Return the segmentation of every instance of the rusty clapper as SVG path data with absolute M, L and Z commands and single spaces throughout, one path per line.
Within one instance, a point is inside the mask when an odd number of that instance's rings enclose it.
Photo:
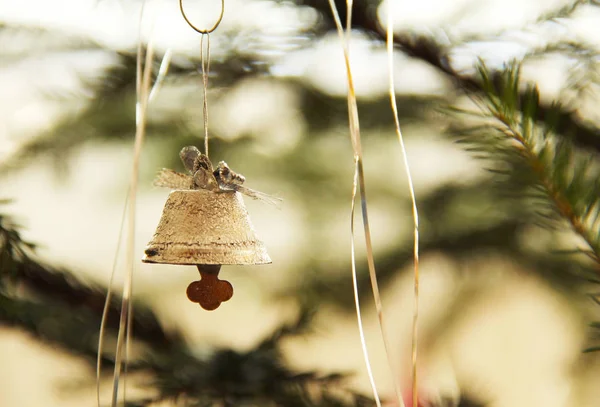
M 226 163 L 221 161 L 215 170 L 209 159 L 194 146 L 182 148 L 180 156 L 188 174 L 179 173 L 169 169 L 162 169 L 154 181 L 156 186 L 172 188 L 163 210 L 162 216 L 155 233 L 145 250 L 143 262 L 182 265 L 196 265 L 200 273 L 201 279 L 190 284 L 187 290 L 187 297 L 207 310 L 214 310 L 223 302 L 229 300 L 233 294 L 233 288 L 230 283 L 218 278 L 221 265 L 246 265 L 269 264 L 271 260 L 263 244 L 256 235 L 243 201 L 242 194 L 274 204 L 279 203 L 278 199 L 243 186 L 245 178 L 229 169 Z

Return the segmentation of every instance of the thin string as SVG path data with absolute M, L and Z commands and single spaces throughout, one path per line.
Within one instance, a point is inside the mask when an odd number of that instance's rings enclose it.
M 207 29 L 201 29 L 195 26 L 188 18 L 184 10 L 183 4 L 183 0 L 179 0 L 180 11 L 183 17 L 190 27 L 200 34 L 208 34 L 216 30 L 216 29 L 220 24 L 223 18 L 224 14 L 224 1 L 226 0 L 221 0 L 221 8 L 219 16 L 217 20 L 211 28 Z
M 104 339 L 108 315 L 112 297 L 112 293 L 116 271 L 118 264 L 119 253 L 122 241 L 123 233 L 126 217 L 128 205 L 126 196 L 126 198 L 121 219 L 115 256 L 113 262 L 112 270 L 108 284 L 108 289 L 102 315 L 98 341 L 97 363 L 96 370 L 96 381 L 97 403 L 97 407 L 101 407 L 100 392 L 101 369 L 104 345 Z M 129 190 L 126 195 L 129 196 Z
M 419 219 L 415 193 L 406 150 L 402 134 L 398 115 L 398 111 L 395 94 L 394 79 L 393 24 L 392 1 L 388 0 L 387 7 L 388 14 L 386 36 L 386 45 L 388 58 L 389 82 L 389 89 L 390 103 L 394 117 L 395 129 L 401 149 L 406 174 L 408 183 L 412 207 L 414 243 L 413 250 L 414 277 L 412 336 L 412 407 L 418 407 L 418 379 L 417 372 L 418 338 L 419 297 Z
M 351 214 L 350 226 L 351 232 L 351 264 L 353 291 L 360 339 L 361 341 L 361 347 L 366 367 L 368 377 L 375 401 L 377 407 L 382 407 L 381 401 L 377 389 L 372 369 L 364 332 L 361 312 L 357 278 L 356 263 L 355 227 L 355 206 L 357 193 L 359 172 L 358 157 L 355 155 L 355 167 L 352 191 Z
M 113 390 L 111 407 L 117 407 L 119 383 L 123 365 L 127 364 L 130 343 L 131 329 L 131 316 L 132 308 L 130 304 L 131 300 L 134 264 L 135 212 L 141 148 L 145 134 L 146 112 L 150 86 L 150 75 L 152 70 L 153 42 L 149 41 L 147 48 L 145 62 L 142 74 L 139 98 L 136 104 L 136 130 L 133 162 L 128 202 L 128 213 L 126 263 L 127 271 L 124 283 L 120 318 L 115 357 L 115 364 L 113 376 Z
M 202 71 L 203 93 L 203 113 L 204 135 L 204 152 L 207 157 L 209 156 L 208 137 L 208 99 L 207 95 L 208 87 L 208 79 L 210 67 L 210 36 L 209 32 L 205 32 L 207 33 L 202 33 L 201 38 L 200 46 L 201 50 L 201 67 Z M 205 56 L 204 39 L 206 36 L 206 58 Z
M 97 406 L 101 407 L 100 387 L 101 369 L 105 333 L 109 310 L 112 297 L 112 289 L 118 261 L 119 252 L 122 240 L 127 213 L 130 208 L 129 201 L 132 186 L 130 185 L 125 202 L 121 219 L 120 231 L 117 243 L 116 251 L 112 269 L 108 284 L 108 289 L 102 315 L 98 341 L 97 363 L 96 370 L 96 386 Z M 140 113 L 138 108 L 143 84 L 142 77 L 142 22 L 146 1 L 144 0 L 141 5 L 139 16 L 138 40 L 136 55 L 136 138 L 139 128 Z M 115 359 L 115 369 L 113 373 L 113 388 L 112 405 L 116 405 L 116 399 L 118 396 L 118 385 L 120 372 L 117 371 L 117 365 L 120 365 L 120 348 L 117 344 Z M 125 364 L 129 356 L 129 343 L 131 332 L 131 324 L 127 320 L 126 331 Z M 124 288 L 123 295 L 118 337 L 118 343 L 121 338 L 122 323 L 123 315 L 123 306 L 127 293 Z M 126 319 L 129 319 L 132 310 L 128 304 Z M 126 396 L 125 389 L 123 393 L 124 401 Z M 135 216 L 132 212 L 128 216 Z
M 346 31 L 344 31 L 334 0 L 329 0 L 330 5 L 342 47 L 344 56 L 348 89 L 349 128 L 354 152 L 355 168 L 357 176 L 353 181 L 358 183 L 360 194 L 364 233 L 369 274 L 380 329 L 388 364 L 393 377 L 397 377 L 394 364 L 391 358 L 390 347 L 384 319 L 382 303 L 376 275 L 370 229 L 368 216 L 366 190 L 365 183 L 358 111 L 349 54 L 350 25 L 352 8 L 352 0 L 346 0 L 347 12 Z M 404 406 L 397 381 L 393 380 L 394 387 L 399 406 Z M 372 382 L 374 397 L 379 398 Z M 365 361 L 369 362 L 365 353 Z M 353 266 L 353 273 L 357 272 Z
M 203 86 L 203 99 L 204 133 L 204 153 L 208 158 L 208 103 L 207 99 L 208 79 L 210 64 L 210 38 L 209 34 L 215 31 L 220 24 L 224 16 L 225 0 L 221 0 L 221 6 L 220 13 L 217 20 L 211 28 L 207 29 L 201 29 L 195 26 L 188 18 L 184 10 L 183 4 L 183 0 L 179 0 L 180 11 L 184 19 L 192 29 L 201 34 L 201 62 Z M 206 56 L 205 58 L 204 45 L 204 38 L 206 36 Z

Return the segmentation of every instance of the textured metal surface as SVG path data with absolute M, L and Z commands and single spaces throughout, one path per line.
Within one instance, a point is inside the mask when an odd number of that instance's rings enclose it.
M 187 265 L 204 264 L 247 265 L 272 263 L 265 247 L 256 235 L 241 196 L 239 192 L 215 192 L 204 190 L 176 190 L 171 192 L 166 202 L 160 222 L 152 239 L 146 249 L 142 262 Z

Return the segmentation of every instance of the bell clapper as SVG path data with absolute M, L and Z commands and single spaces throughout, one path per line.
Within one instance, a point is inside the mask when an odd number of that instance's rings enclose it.
M 229 282 L 218 278 L 221 265 L 197 265 L 201 278 L 199 281 L 192 282 L 188 287 L 186 293 L 190 301 L 199 303 L 202 308 L 209 311 L 217 309 L 221 303 L 227 301 L 233 297 L 233 287 Z

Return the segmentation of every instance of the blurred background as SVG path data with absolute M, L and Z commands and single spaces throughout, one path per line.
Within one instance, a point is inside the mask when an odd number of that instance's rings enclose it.
M 193 267 L 138 264 L 134 281 L 135 312 L 133 358 L 128 383 L 131 405 L 233 405 L 334 406 L 373 405 L 357 329 L 350 274 L 350 198 L 354 165 L 348 129 L 345 67 L 327 0 L 225 0 L 225 19 L 211 38 L 209 106 L 210 155 L 214 163 L 223 160 L 247 178 L 246 186 L 283 198 L 281 210 L 246 198 L 251 218 L 274 263 L 255 267 L 225 266 L 220 274 L 235 286 L 235 297 L 212 313 L 186 300 L 185 289 L 198 275 Z M 589 326 L 600 310 L 587 296 L 595 291 L 587 276 L 594 264 L 557 252 L 580 244 L 567 225 L 551 229 L 541 226 L 515 188 L 510 199 L 499 199 L 494 174 L 485 170 L 485 161 L 472 158 L 447 130 L 457 119 L 440 111 L 478 92 L 474 66 L 480 58 L 493 70 L 514 59 L 522 62 L 522 81 L 538 83 L 543 107 L 560 100 L 565 130 L 582 149 L 600 152 L 597 106 L 600 4 L 594 1 L 517 0 L 393 0 L 396 92 L 420 212 L 421 248 L 420 392 L 423 406 L 596 406 L 600 398 L 598 354 L 582 352 L 594 344 Z M 137 211 L 136 256 L 140 258 L 159 220 L 169 190 L 152 187 L 153 176 L 163 167 L 183 171 L 177 152 L 185 145 L 202 146 L 202 84 L 199 70 L 200 38 L 182 19 L 176 0 L 147 0 L 140 28 L 140 0 L 0 0 L 0 261 L 0 406 L 95 406 L 95 355 L 104 296 L 115 258 L 131 167 L 135 121 L 135 53 L 140 31 L 143 43 L 154 42 L 156 71 L 166 51 L 173 53 L 168 75 L 149 108 L 147 139 L 143 147 Z M 409 394 L 412 305 L 412 222 L 407 184 L 389 105 L 385 45 L 386 0 L 355 0 L 351 57 L 358 95 L 375 258 L 396 375 L 388 368 L 371 295 L 364 250 L 359 249 L 358 270 L 367 341 L 378 388 L 390 406 L 394 404 L 393 381 Z M 210 26 L 219 14 L 219 0 L 184 1 L 189 18 L 199 26 Z M 108 404 L 118 304 L 116 299 L 109 313 L 109 349 L 104 357 L 103 401 Z M 123 251 L 117 258 L 116 292 L 123 283 Z M 346 2 L 336 1 L 344 22 Z

